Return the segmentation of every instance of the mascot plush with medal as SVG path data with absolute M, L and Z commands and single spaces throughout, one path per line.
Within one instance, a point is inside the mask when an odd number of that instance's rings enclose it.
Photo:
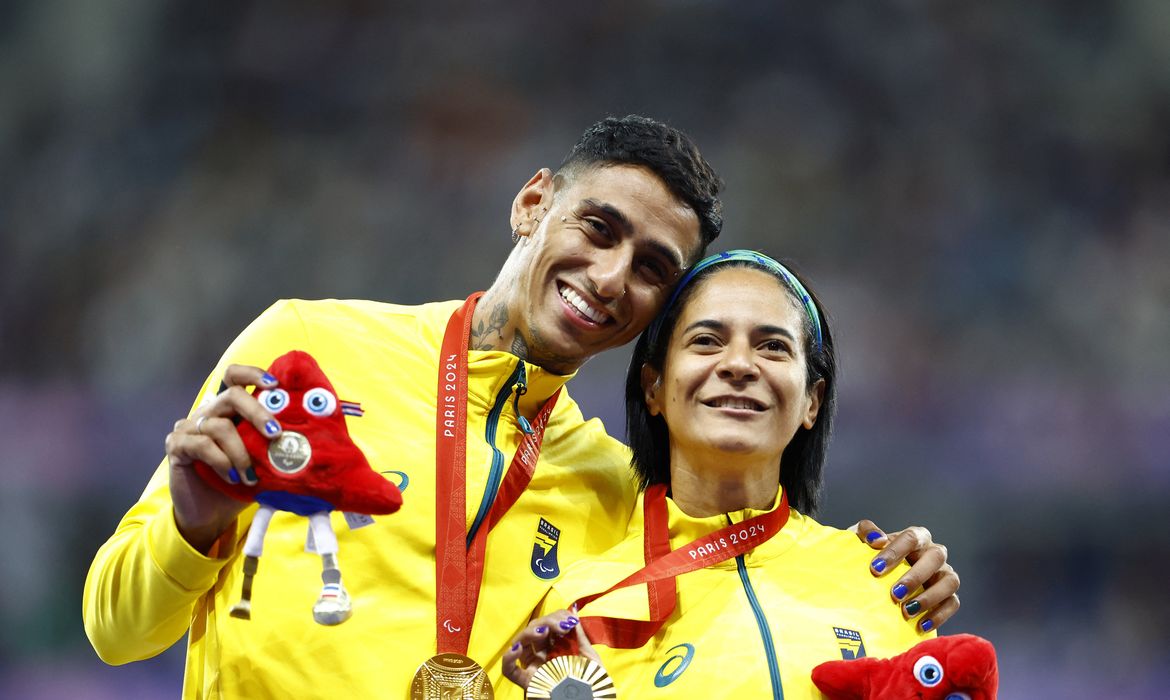
M 236 427 L 251 458 L 258 482 L 255 486 L 225 483 L 207 464 L 196 463 L 195 468 L 205 482 L 234 499 L 259 504 L 244 546 L 245 561 L 241 600 L 229 611 L 232 617 L 250 620 L 252 580 L 257 571 L 266 532 L 274 512 L 284 511 L 307 517 L 316 552 L 322 557 L 322 591 L 312 610 L 315 621 L 326 626 L 340 624 L 352 615 L 352 605 L 342 583 L 337 561 L 337 540 L 330 521 L 331 510 L 370 516 L 396 512 L 403 502 L 399 488 L 372 469 L 363 454 L 349 436 L 344 415 L 361 415 L 359 406 L 339 401 L 333 386 L 312 356 L 295 350 L 276 359 L 267 371 L 279 381 L 275 388 L 254 390 L 254 397 L 281 422 L 282 434 L 271 441 L 245 420 Z
M 831 661 L 819 665 L 813 670 L 812 679 L 817 688 L 831 700 L 996 700 L 998 685 L 998 666 L 993 644 L 982 638 L 967 633 L 924 640 L 902 654 L 885 659 L 867 658 Z

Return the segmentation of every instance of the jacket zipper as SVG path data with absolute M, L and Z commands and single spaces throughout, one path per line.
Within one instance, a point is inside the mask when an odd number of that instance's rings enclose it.
M 745 561 L 745 555 L 736 556 L 737 569 L 747 597 L 757 623 L 763 643 L 768 666 L 774 700 L 783 700 L 783 692 L 774 643 L 768 623 L 754 591 L 747 572 Z
M 526 390 L 526 379 L 523 360 L 521 360 L 497 395 L 494 405 L 487 417 L 485 439 L 493 452 L 491 467 L 479 509 L 467 536 L 466 544 L 469 548 L 477 532 L 484 522 L 494 502 L 502 479 L 504 456 L 495 443 L 499 419 L 509 397 L 515 391 Z

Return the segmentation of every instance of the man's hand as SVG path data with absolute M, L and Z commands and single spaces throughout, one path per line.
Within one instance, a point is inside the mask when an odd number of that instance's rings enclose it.
M 278 381 L 259 367 L 232 365 L 225 370 L 224 383 L 227 388 L 194 412 L 190 418 L 177 421 L 165 442 L 167 458 L 170 466 L 170 487 L 176 525 L 185 539 L 198 551 L 206 553 L 217 538 L 235 519 L 245 504 L 226 496 L 203 482 L 192 466 L 197 461 L 205 463 L 227 482 L 255 485 L 256 478 L 249 455 L 236 429 L 237 420 L 247 420 L 270 439 L 281 433 L 280 423 L 244 387 L 248 386 L 275 387 Z
M 956 613 L 960 605 L 957 593 L 960 583 L 959 576 L 947 562 L 947 550 L 944 545 L 933 542 L 930 532 L 926 528 L 917 526 L 887 535 L 871 521 L 862 520 L 851 529 L 873 548 L 882 550 L 870 563 L 870 571 L 875 576 L 883 576 L 904 560 L 912 567 L 891 586 L 890 593 L 893 600 L 901 606 L 903 616 L 907 619 L 917 618 L 917 624 L 924 632 L 939 628 Z
M 513 638 L 509 650 L 505 652 L 502 664 L 505 677 L 522 688 L 527 689 L 532 677 L 540 666 L 548 660 L 550 652 L 562 638 L 575 630 L 580 654 L 600 663 L 600 659 L 580 626 L 579 621 L 575 614 L 567 610 L 561 610 L 531 621 L 529 625 Z

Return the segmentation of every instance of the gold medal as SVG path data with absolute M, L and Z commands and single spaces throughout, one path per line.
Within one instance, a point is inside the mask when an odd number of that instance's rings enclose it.
M 494 692 L 485 672 L 474 660 L 456 653 L 441 653 L 430 658 L 417 669 L 411 684 L 410 694 L 411 700 L 494 700 Z
M 616 689 L 612 680 L 603 666 L 598 662 L 583 656 L 575 655 L 555 657 L 542 665 L 534 674 L 527 689 L 526 698 L 545 700 L 586 700 L 617 699 Z
M 285 431 L 280 437 L 269 443 L 268 456 L 274 468 L 279 471 L 286 474 L 293 474 L 303 469 L 308 465 L 311 455 L 311 449 L 308 439 L 302 434 L 291 431 Z

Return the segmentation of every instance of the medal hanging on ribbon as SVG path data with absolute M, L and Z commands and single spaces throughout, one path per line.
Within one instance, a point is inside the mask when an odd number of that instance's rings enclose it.
M 440 350 L 436 408 L 436 624 L 438 653 L 418 668 L 411 686 L 411 698 L 438 700 L 453 689 L 463 693 L 459 697 L 493 698 L 493 690 L 481 666 L 466 656 L 481 585 L 488 534 L 521 495 L 532 478 L 541 449 L 544 432 L 561 390 L 547 400 L 518 446 L 483 527 L 479 528 L 471 542 L 467 543 L 466 502 L 466 443 L 468 380 L 468 346 L 472 316 L 481 292 L 470 296 L 448 321 Z
M 784 527 L 790 516 L 786 494 L 781 495 L 780 503 L 771 511 L 710 533 L 672 551 L 669 539 L 669 519 L 666 501 L 666 485 L 656 483 L 644 492 L 644 567 L 604 591 L 580 598 L 570 607 L 578 611 L 590 603 L 616 590 L 645 583 L 647 587 L 649 620 L 639 620 L 610 617 L 582 617 L 580 623 L 590 642 L 614 648 L 640 648 L 657 632 L 673 612 L 677 602 L 676 578 L 683 574 L 723 562 L 746 553 L 768 541 Z M 562 658 L 587 660 L 592 666 L 577 662 L 568 662 L 557 665 L 547 662 L 535 672 L 526 697 L 559 700 L 559 690 L 575 689 L 583 693 L 587 684 L 593 688 L 592 695 L 564 695 L 568 697 L 616 698 L 616 690 L 602 667 L 595 661 L 579 655 L 576 639 L 566 635 L 559 646 L 567 649 L 567 653 L 553 656 L 552 661 Z M 571 670 L 580 668 L 584 675 L 572 675 Z

